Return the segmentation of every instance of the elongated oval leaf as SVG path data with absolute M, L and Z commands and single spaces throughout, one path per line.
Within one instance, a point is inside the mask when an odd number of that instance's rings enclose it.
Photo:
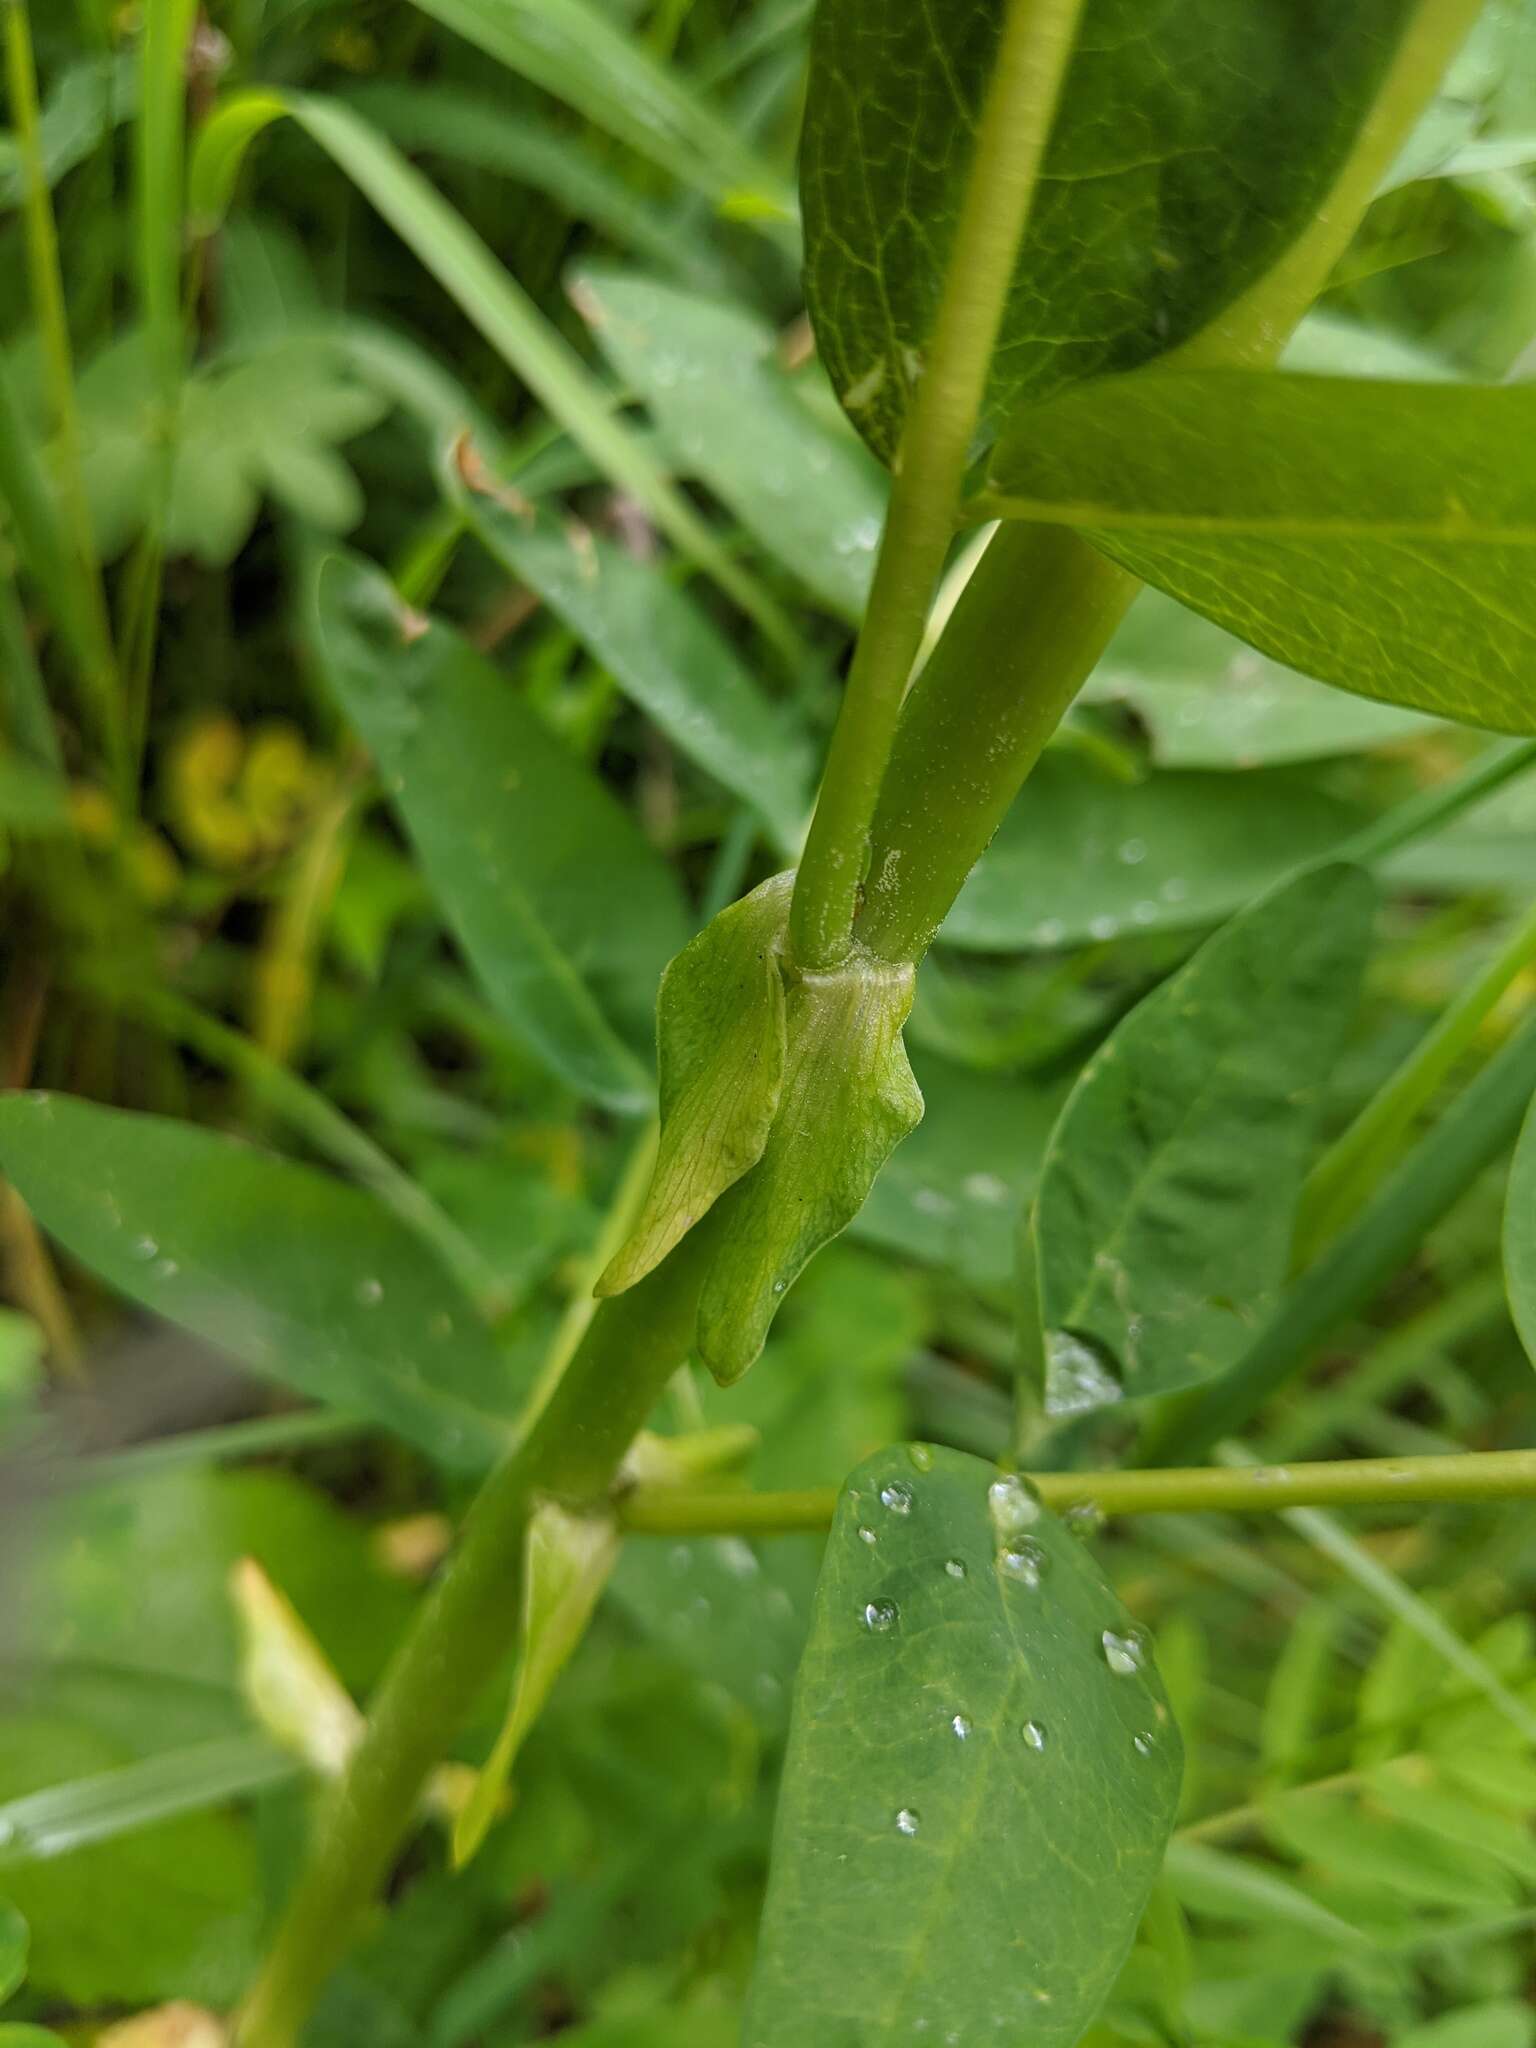
M 624 692 L 686 755 L 758 811 L 785 851 L 797 848 L 808 805 L 809 749 L 764 695 L 750 672 L 692 597 L 657 569 L 580 526 L 565 528 L 495 478 L 471 443 L 458 443 L 448 486 L 480 542 L 512 576 L 542 598 L 608 671 Z
M 1411 0 L 1370 0 L 1344 9 L 1322 0 L 1190 0 L 1150 7 L 1145 0 L 1088 0 L 995 358 L 987 409 L 991 425 L 1019 402 L 1083 377 L 1140 364 L 1193 335 L 1273 263 L 1315 213 L 1341 167 L 1412 9 Z M 1004 0 L 952 0 L 920 7 L 907 0 L 819 0 L 802 153 L 802 196 L 807 238 L 807 295 L 823 356 L 848 412 L 877 453 L 892 455 L 929 336 L 1004 11 Z
M 44 1227 L 113 1288 L 224 1349 L 252 1369 L 309 1395 L 372 1418 L 450 1465 L 474 1468 L 488 1463 L 505 1441 L 510 1375 L 486 1329 L 446 1268 L 371 1195 L 295 1163 L 178 1121 L 106 1108 L 64 1096 L 29 1093 L 0 1100 L 0 1167 Z
M 684 472 L 706 482 L 756 538 L 832 610 L 855 624 L 862 617 L 885 509 L 885 479 L 864 448 L 845 431 L 820 418 L 776 360 L 774 330 L 748 311 L 650 279 L 591 268 L 582 273 L 572 296 L 622 383 L 642 397 Z
M 1071 2048 L 1094 2016 L 1130 1947 L 1173 1821 L 1181 1768 L 1180 1742 L 1145 1645 L 1081 1544 L 995 1468 L 957 1452 L 919 1447 L 882 1452 L 853 1472 L 842 1494 L 820 1575 L 813 1626 L 798 1680 L 760 1947 L 743 2037 L 746 2048 L 891 2048 L 918 2039 L 1006 2042 L 1013 2048 Z
M 1536 388 L 1394 383 L 1236 371 L 1151 372 L 1069 393 L 1019 420 L 995 458 L 987 502 L 998 512 L 1076 526 L 1118 561 L 1277 660 L 1358 694 L 1501 730 L 1536 731 L 1529 596 L 1536 558 Z
M 661 968 L 687 937 L 682 901 L 669 871 L 620 804 L 520 699 L 510 682 L 451 630 L 407 613 L 385 576 L 358 558 L 337 553 L 323 558 L 312 585 L 312 632 L 325 676 L 374 754 L 414 840 L 437 900 L 495 1005 L 530 1046 L 581 1093 L 623 1111 L 646 1107 L 652 1095 L 644 1065 L 630 1046 L 647 1042 Z
M 1366 814 L 1291 768 L 1243 774 L 1160 772 L 1128 785 L 1061 747 L 1048 750 L 967 882 L 942 930 L 943 943 L 970 951 L 990 952 L 1106 941 L 1126 932 L 1197 930 L 1218 922 L 1301 865 L 1327 854 L 1364 823 Z
M 1128 1395 L 1154 1395 L 1210 1378 L 1236 1363 L 1283 1283 L 1288 1269 L 1295 1207 L 1312 1144 L 1319 1087 L 1333 1067 L 1352 1017 L 1375 906 L 1374 886 L 1361 870 L 1331 864 L 1305 873 L 1235 919 L 1130 1014 L 1083 1070 L 1048 1145 L 1025 1247 L 1026 1277 L 1039 1309 L 1048 1409 L 1068 1414 Z

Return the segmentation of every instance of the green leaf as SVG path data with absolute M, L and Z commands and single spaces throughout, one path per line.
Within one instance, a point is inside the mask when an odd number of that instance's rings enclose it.
M 574 1515 L 552 1501 L 542 1501 L 531 1515 L 523 1548 L 523 1592 L 518 1614 L 519 1660 L 506 1717 L 493 1748 L 455 1825 L 452 1841 L 453 1865 L 460 1868 L 475 1857 L 503 1802 L 516 1758 L 559 1676 L 580 1643 L 619 1551 L 618 1530 L 611 1514 Z
M 1168 1846 L 1165 1868 L 1178 1899 L 1189 1909 L 1217 1919 L 1265 1925 L 1291 1925 L 1341 1951 L 1371 1946 L 1361 1930 L 1317 1902 L 1296 1885 L 1281 1877 L 1270 1864 L 1218 1851 L 1200 1842 L 1175 1839 Z
M 1035 1201 L 1025 1252 L 1042 1335 L 1047 1408 L 1065 1414 L 1122 1397 L 1157 1394 L 1217 1376 L 1240 1358 L 1287 1278 L 1295 1207 L 1312 1146 L 1320 1084 L 1333 1069 L 1353 1015 L 1377 899 L 1369 878 L 1357 869 L 1329 865 L 1304 874 L 1231 922 L 1130 1014 L 1083 1069 L 1051 1137 Z
M 1279 661 L 1361 695 L 1500 730 L 1536 731 L 1526 600 L 1536 556 L 1536 468 L 1510 456 L 1536 434 L 1536 389 L 1397 383 L 1218 370 L 1206 372 L 1150 372 L 1067 394 L 1019 420 L 995 456 L 986 503 L 994 512 L 1075 526 L 1119 562 Z
M 42 106 L 38 137 L 46 182 L 50 188 L 92 154 L 112 128 L 132 116 L 137 98 L 137 71 L 131 53 L 109 59 L 94 55 L 82 57 L 59 72 Z M 0 134 L 0 211 L 20 207 L 26 190 L 20 151 L 9 135 Z
M 823 420 L 777 362 L 774 329 L 746 310 L 632 274 L 592 268 L 581 271 L 571 295 L 621 382 L 642 398 L 684 473 L 701 479 L 769 551 L 830 609 L 854 624 L 862 618 L 885 510 L 886 480 L 859 443 Z
M 1316 760 L 1394 744 L 1435 730 L 1422 714 L 1374 702 L 1320 684 L 1265 657 L 1157 590 L 1140 595 L 1078 701 L 1120 704 L 1131 710 L 1148 735 L 1152 756 L 1160 767 L 1175 769 L 1233 769 Z
M 448 1271 L 375 1197 L 296 1163 L 187 1124 L 44 1093 L 0 1100 L 0 1165 L 45 1229 L 120 1293 L 227 1350 L 273 1380 L 375 1419 L 453 1467 L 483 1467 L 504 1442 L 509 1375 L 488 1332 Z
M 1038 1168 L 1063 1097 L 1063 1084 L 976 1072 L 930 1053 L 914 1053 L 913 1066 L 926 1105 L 923 1122 L 880 1173 L 869 1199 L 851 1229 L 858 1238 L 900 1254 L 904 1260 L 953 1269 L 969 1286 L 994 1292 L 1010 1290 L 1015 1276 L 1017 1220 L 1034 1187 Z
M 497 1009 L 535 1052 L 583 1095 L 628 1113 L 649 1107 L 651 1091 L 644 1065 L 630 1047 L 647 1039 L 661 969 L 685 938 L 686 920 L 675 880 L 619 803 L 522 700 L 503 676 L 452 630 L 406 610 L 383 573 L 358 558 L 337 553 L 322 558 L 311 583 L 311 627 L 326 678 L 367 743 L 406 822 L 439 905 Z
M 375 392 L 346 371 L 343 354 L 323 340 L 283 339 L 242 355 L 205 366 L 181 383 L 171 493 L 164 513 L 166 550 L 216 568 L 229 563 L 248 539 L 266 497 L 323 533 L 342 533 L 356 525 L 363 512 L 362 490 L 335 448 L 375 424 L 386 408 Z M 84 467 L 99 548 L 106 558 L 119 554 L 161 511 L 164 406 L 143 336 L 132 336 L 109 347 L 80 380 Z
M 699 1355 L 722 1384 L 738 1379 L 758 1357 L 782 1297 L 817 1250 L 853 1221 L 890 1152 L 919 1124 L 924 1106 L 901 1039 L 914 991 L 913 969 L 892 967 L 856 954 L 841 971 L 803 976 L 789 985 L 785 1016 L 787 1043 L 782 1091 L 767 1143 L 755 1166 L 715 1204 L 716 1249 L 702 1288 L 697 1329 Z
M 1191 0 L 1149 11 L 1143 0 L 1088 0 L 992 368 L 984 425 L 989 432 L 1020 403 L 1083 377 L 1136 366 L 1191 337 L 1274 264 L 1326 198 L 1413 9 L 1408 0 L 1373 0 L 1345 9 L 1298 11 L 1290 0 Z M 1003 0 L 915 7 L 907 0 L 819 0 L 800 171 L 807 241 L 807 297 L 827 370 L 855 424 L 882 457 L 893 455 L 930 333 L 1004 10 Z
M 1525 2000 L 1502 1999 L 1448 2014 L 1398 2035 L 1394 2048 L 1531 2048 L 1536 2039 L 1536 2014 Z
M 857 1469 L 845 1486 L 824 1558 L 810 1640 L 801 1664 L 744 2048 L 882 2048 L 922 2036 L 1064 2048 L 1080 2040 L 1130 1948 L 1175 1815 L 1181 1746 L 1144 1645 L 1083 1547 L 1016 1482 L 972 1457 L 921 1447 L 887 1450 Z
M 780 955 L 794 877 L 781 874 L 721 913 L 671 962 L 662 979 L 658 1010 L 661 1134 L 656 1168 L 635 1226 L 599 1281 L 599 1294 L 617 1294 L 637 1283 L 764 1153 L 780 1102 L 786 1062 L 786 1002 Z
M 1363 813 L 1295 769 L 1256 770 L 1246 774 L 1159 772 L 1130 785 L 1060 748 L 1048 749 L 970 877 L 942 929 L 942 943 L 970 951 L 991 952 L 1103 942 L 1127 933 L 1192 930 L 1215 924 L 1299 867 L 1330 853 L 1366 821 Z
M 165 1819 L 149 1830 L 79 1847 L 51 1858 L 5 1869 L 3 1887 L 32 1928 L 29 1981 L 33 1990 L 82 2005 L 145 2004 L 177 1996 L 222 2005 L 238 1997 L 256 1960 L 260 1915 L 256 1856 L 247 1832 L 229 1814 L 208 1812 Z M 8 1718 L 0 1729 L 0 1802 L 106 1772 L 125 1759 L 111 1743 L 73 1722 L 42 1715 Z
M 747 219 L 789 218 L 793 204 L 771 171 L 744 144 L 734 128 L 675 72 L 590 0 L 415 0 L 416 5 L 497 61 L 561 99 L 650 162 Z
M 478 540 L 513 577 L 538 594 L 612 675 L 620 688 L 682 752 L 758 811 L 785 851 L 797 847 L 808 805 L 809 749 L 763 694 L 747 666 L 694 599 L 662 572 L 578 525 L 564 526 L 494 478 L 471 443 L 461 441 L 456 447 L 448 488 Z
M 1536 1365 L 1536 1103 L 1534 1099 L 1518 1142 L 1508 1184 L 1504 1224 L 1503 1253 L 1506 1282 L 1512 1318 L 1532 1363 Z
M 20 1986 L 25 1977 L 29 1938 L 27 1924 L 20 1914 L 4 1900 L 0 1898 L 0 2004 Z

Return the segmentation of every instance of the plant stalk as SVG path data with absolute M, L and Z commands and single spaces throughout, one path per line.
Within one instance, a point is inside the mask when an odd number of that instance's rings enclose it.
M 919 958 L 1141 585 L 1124 571 L 1110 571 L 1086 541 L 1044 528 L 1027 537 L 1006 521 L 994 537 L 937 648 L 900 709 L 870 834 L 866 903 L 857 936 L 884 959 Z M 1480 10 L 1481 0 L 1420 0 L 1353 148 L 1317 217 L 1274 267 L 1206 329 L 1162 360 L 1170 367 L 1271 365 L 1328 280 L 1386 172 Z
M 1106 1515 L 1270 1512 L 1306 1506 L 1388 1507 L 1448 1503 L 1488 1504 L 1536 1497 L 1536 1449 L 1427 1457 L 1348 1460 L 1286 1466 L 1198 1467 L 1032 1474 L 1031 1482 L 1051 1511 L 1090 1507 Z M 621 1502 L 621 1525 L 632 1533 L 683 1536 L 728 1535 L 749 1536 L 826 1530 L 831 1524 L 839 1496 L 836 1487 L 784 1492 L 723 1491 L 712 1493 L 677 1487 L 652 1486 L 637 1489 Z
M 1084 0 L 1010 0 L 985 103 L 927 360 L 912 401 L 895 468 L 894 485 L 865 620 L 856 648 L 815 814 L 797 879 L 790 921 L 791 949 L 802 967 L 828 971 L 846 959 L 868 851 L 869 832 L 908 680 L 922 641 L 928 607 L 955 530 L 964 472 L 983 403 L 989 366 Z
M 310 1861 L 288 1905 L 271 1950 L 236 2027 L 236 2048 L 293 2048 L 313 2001 L 347 1947 L 403 1840 L 414 1826 L 418 1792 L 514 1639 L 522 1546 L 529 1511 L 539 1498 L 554 1497 L 577 1509 L 606 1499 L 625 1453 L 691 1346 L 698 1291 L 707 1259 L 708 1230 L 688 1236 L 668 1260 L 631 1291 L 603 1302 L 533 1429 L 484 1487 L 466 1520 L 457 1549 L 398 1653 L 371 1709 L 366 1733 L 327 1808 Z

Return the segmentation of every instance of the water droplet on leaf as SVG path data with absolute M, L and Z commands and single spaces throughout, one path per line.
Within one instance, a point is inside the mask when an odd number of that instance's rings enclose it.
M 895 1823 L 899 1832 L 909 1837 L 917 1834 L 920 1824 L 920 1817 L 916 1811 L 903 1806 L 896 1814 Z
M 1102 1633 L 1101 1642 L 1106 1662 L 1111 1672 L 1118 1676 L 1131 1676 L 1143 1671 L 1146 1663 L 1146 1640 L 1137 1630 L 1124 1634 L 1105 1629 Z
M 1044 1726 L 1038 1721 L 1031 1719 L 1023 1723 L 1020 1731 L 1027 1746 L 1036 1753 L 1043 1752 L 1047 1744 L 1047 1732 Z
M 863 1610 L 863 1623 L 871 1632 L 884 1633 L 894 1628 L 899 1619 L 899 1609 L 893 1600 L 872 1600 L 866 1604 Z
M 903 1481 L 891 1481 L 881 1488 L 880 1503 L 890 1512 L 904 1516 L 911 1512 L 913 1501 L 913 1489 Z
M 1039 1518 L 1042 1511 L 1038 1496 L 1017 1475 L 1008 1474 L 993 1482 L 988 1488 L 988 1507 L 993 1525 L 999 1535 L 1006 1538 L 1032 1526 Z

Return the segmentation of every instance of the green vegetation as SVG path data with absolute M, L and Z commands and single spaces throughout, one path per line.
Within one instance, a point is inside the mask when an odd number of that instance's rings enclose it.
M 1536 1922 L 1536 1122 L 1536 468 L 1536 7 L 1528 0 L 947 0 L 0 0 L 0 1075 L 0 2048 L 897 2048 L 1536 2048 L 1530 1934 Z

